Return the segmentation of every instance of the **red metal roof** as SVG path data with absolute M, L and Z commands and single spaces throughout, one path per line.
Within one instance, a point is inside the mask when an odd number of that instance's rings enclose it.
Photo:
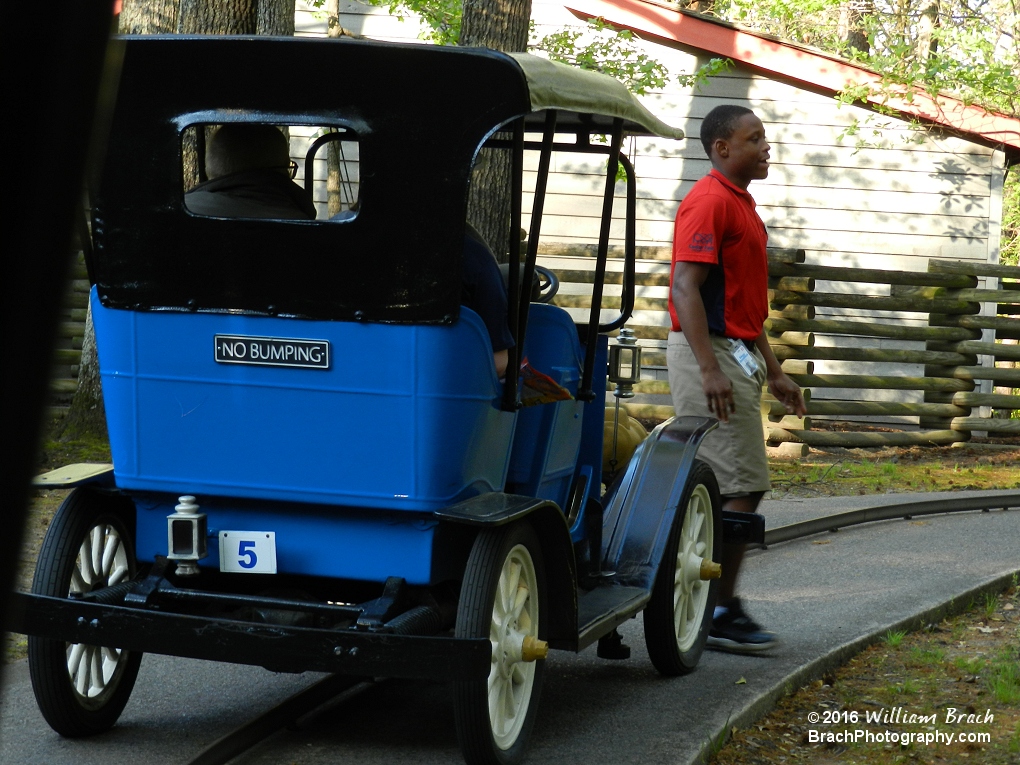
M 600 17 L 616 27 L 628 29 L 661 43 L 707 52 L 745 65 L 771 77 L 834 95 L 848 86 L 878 84 L 882 77 L 877 73 L 841 58 L 698 14 L 643 0 L 566 0 L 566 8 L 582 18 Z M 965 104 L 957 98 L 940 94 L 937 99 L 917 87 L 886 97 L 869 97 L 866 102 L 874 106 L 884 106 L 904 115 L 940 125 L 981 143 L 1004 147 L 1014 158 L 1020 151 L 1020 119 L 988 111 L 978 106 Z

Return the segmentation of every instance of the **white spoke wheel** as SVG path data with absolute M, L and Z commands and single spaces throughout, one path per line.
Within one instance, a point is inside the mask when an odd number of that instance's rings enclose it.
M 509 765 L 521 762 L 535 718 L 544 674 L 544 660 L 525 661 L 522 657 L 522 646 L 526 638 L 538 639 L 544 636 L 545 579 L 539 541 L 529 523 L 519 522 L 479 532 L 470 554 L 461 588 L 455 631 L 457 638 L 488 638 L 492 648 L 490 670 L 487 679 L 454 683 L 454 708 L 458 737 L 467 765 Z
M 134 507 L 126 498 L 80 487 L 70 494 L 54 517 L 43 543 L 37 563 L 32 588 L 33 593 L 56 597 L 89 592 L 132 579 L 136 572 L 132 533 Z M 39 708 L 49 725 L 62 736 L 79 737 L 106 731 L 117 721 L 132 691 L 142 655 L 114 648 L 28 637 L 28 657 L 31 680 Z
M 696 460 L 680 500 L 649 603 L 644 612 L 644 628 L 646 645 L 653 664 L 660 673 L 669 676 L 686 674 L 694 670 L 701 656 L 708 634 L 717 597 L 718 579 L 702 579 L 702 562 L 719 562 L 721 547 L 721 508 L 718 487 L 714 474 L 705 463 Z

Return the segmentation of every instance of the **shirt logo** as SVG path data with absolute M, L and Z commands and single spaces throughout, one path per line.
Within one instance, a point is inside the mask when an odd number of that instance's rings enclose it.
M 713 234 L 701 233 L 695 233 L 689 245 L 689 250 L 696 252 L 709 252 L 714 251 L 714 238 Z

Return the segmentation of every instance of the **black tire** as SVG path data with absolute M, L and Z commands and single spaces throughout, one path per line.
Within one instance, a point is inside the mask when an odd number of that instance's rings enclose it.
M 717 482 L 713 472 L 704 462 L 696 459 L 680 500 L 649 603 L 644 612 L 645 641 L 652 663 L 661 674 L 668 676 L 685 675 L 694 670 L 702 654 L 711 624 L 719 587 L 719 579 L 701 580 L 700 563 L 703 558 L 719 563 L 722 538 L 721 506 Z
M 458 606 L 455 636 L 469 638 L 488 637 L 495 645 L 488 679 L 454 683 L 454 706 L 456 727 L 464 758 L 469 765 L 515 765 L 521 762 L 535 721 L 545 670 L 545 660 L 527 662 L 516 660 L 504 650 L 513 643 L 509 632 L 543 638 L 545 633 L 544 615 L 546 611 L 545 576 L 540 546 L 534 531 L 526 521 L 481 531 L 475 541 L 466 568 Z M 513 589 L 512 599 L 506 592 L 497 600 L 501 580 Z M 503 700 L 490 711 L 489 694 Z M 513 603 L 509 619 L 499 619 L 507 610 L 508 603 Z
M 70 592 L 86 592 L 135 577 L 137 566 L 133 549 L 133 504 L 125 498 L 80 487 L 70 494 L 55 515 L 43 543 L 37 563 L 32 588 L 33 593 L 56 597 L 67 597 Z M 81 737 L 105 731 L 115 724 L 129 699 L 143 654 L 42 638 L 28 637 L 28 660 L 33 689 L 41 712 L 53 730 L 65 737 Z M 101 557 L 93 555 L 101 549 Z

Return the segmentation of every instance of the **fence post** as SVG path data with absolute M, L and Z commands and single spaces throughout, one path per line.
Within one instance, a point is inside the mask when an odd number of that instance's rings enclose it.
M 923 429 L 950 429 L 953 417 L 923 416 L 919 418 L 919 426 Z M 923 372 L 926 377 L 955 378 L 956 367 L 926 365 Z M 924 391 L 924 403 L 952 403 L 955 392 L 937 391 Z M 925 346 L 927 350 L 958 350 L 958 343 L 933 340 L 927 340 Z M 938 320 L 952 315 L 929 313 L 928 323 L 931 327 Z M 977 355 L 967 353 L 965 365 L 977 365 Z M 958 296 L 959 289 L 949 290 L 944 289 L 939 291 L 947 296 Z M 980 339 L 981 330 L 970 330 L 971 339 Z M 930 260 L 928 266 L 928 273 L 937 272 L 938 267 Z M 979 303 L 972 303 L 967 305 L 974 308 L 973 313 L 978 313 L 981 309 Z M 972 280 L 972 287 L 977 285 L 976 275 L 968 273 Z M 972 411 L 970 406 L 964 406 L 966 412 L 965 416 L 969 417 Z M 970 381 L 967 390 L 972 391 L 975 386 L 974 381 Z M 970 438 L 971 434 L 968 430 L 965 437 Z

